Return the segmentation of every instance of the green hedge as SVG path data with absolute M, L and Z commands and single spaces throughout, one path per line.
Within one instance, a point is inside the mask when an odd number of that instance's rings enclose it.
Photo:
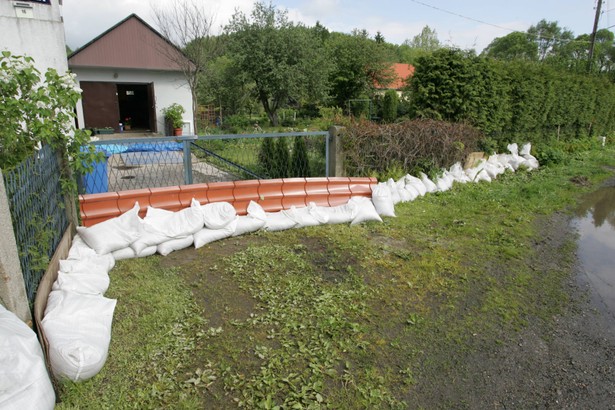
M 412 81 L 412 108 L 415 115 L 421 118 L 430 118 L 455 122 L 466 122 L 480 129 L 500 146 L 511 141 L 531 141 L 535 143 L 543 143 L 551 139 L 570 140 L 608 134 L 615 128 L 615 86 L 604 75 L 584 75 L 558 69 L 542 64 L 522 61 L 508 62 L 497 61 L 479 57 L 471 53 L 453 49 L 442 49 L 418 59 Z

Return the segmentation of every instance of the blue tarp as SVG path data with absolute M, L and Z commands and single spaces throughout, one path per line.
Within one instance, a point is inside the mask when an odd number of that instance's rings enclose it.
M 83 183 L 87 194 L 96 193 L 108 192 L 107 158 L 115 154 L 153 152 L 183 151 L 183 144 L 179 142 L 150 142 L 138 143 L 116 144 L 105 144 L 95 145 L 97 152 L 103 152 L 106 159 L 102 162 L 95 163 L 93 171 L 85 175 Z M 132 155 L 129 159 L 132 165 L 150 164 L 161 160 L 164 156 L 156 155 L 151 156 L 139 155 Z M 178 158 L 174 157 L 170 163 L 179 163 Z

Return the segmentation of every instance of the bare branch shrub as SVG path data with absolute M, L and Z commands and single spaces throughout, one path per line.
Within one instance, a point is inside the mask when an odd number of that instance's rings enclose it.
M 464 160 L 470 152 L 476 151 L 478 142 L 483 136 L 481 132 L 474 127 L 464 124 L 425 119 L 389 124 L 378 125 L 369 121 L 360 121 L 348 127 L 342 137 L 342 142 L 344 149 L 346 173 L 351 176 L 361 176 L 379 174 L 383 174 L 394 168 L 413 173 L 421 171 L 427 172 L 445 167 L 449 167 L 456 162 Z

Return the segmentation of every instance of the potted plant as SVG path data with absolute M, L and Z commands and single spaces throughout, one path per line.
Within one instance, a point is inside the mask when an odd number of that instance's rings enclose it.
M 173 129 L 173 136 L 182 136 L 183 116 L 185 109 L 180 104 L 174 103 L 169 106 L 163 109 L 163 114 L 167 122 Z
M 132 118 L 130 117 L 126 117 L 124 123 L 124 129 L 127 130 L 131 130 L 132 120 Z

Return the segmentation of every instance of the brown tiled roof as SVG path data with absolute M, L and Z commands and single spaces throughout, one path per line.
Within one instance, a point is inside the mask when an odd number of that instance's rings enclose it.
M 147 23 L 135 14 L 132 14 L 68 56 L 68 67 L 98 67 L 144 69 L 176 71 L 181 71 L 180 65 L 168 55 L 174 55 L 178 58 L 187 58 L 171 43 Z
M 406 80 L 411 77 L 414 73 L 414 67 L 410 64 L 399 63 L 395 63 L 391 65 L 391 67 L 394 73 L 394 78 L 390 83 L 385 86 L 379 85 L 381 84 L 376 84 L 376 88 L 381 89 L 388 89 L 399 90 L 403 88 L 406 84 Z

